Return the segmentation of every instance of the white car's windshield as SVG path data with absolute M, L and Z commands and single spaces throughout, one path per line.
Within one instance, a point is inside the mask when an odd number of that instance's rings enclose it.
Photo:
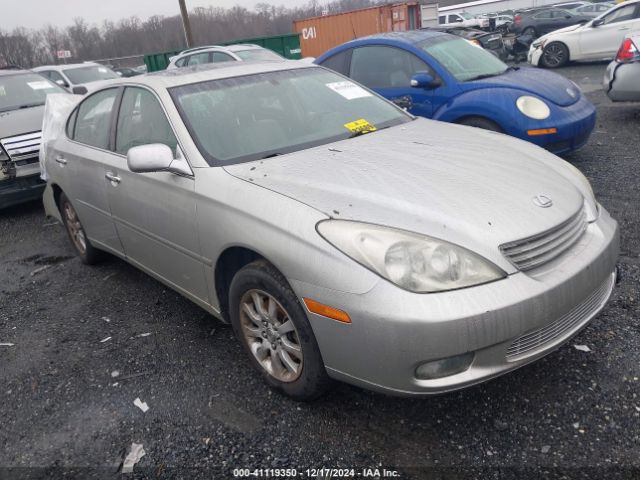
M 435 59 L 459 81 L 468 81 L 486 78 L 504 73 L 508 70 L 508 66 L 496 57 L 485 50 L 473 45 L 464 39 L 444 37 L 438 37 L 437 39 L 425 41 L 416 45 Z
M 279 55 L 271 50 L 263 49 L 250 49 L 248 50 L 235 51 L 234 53 L 239 56 L 242 60 L 247 61 L 281 61 L 285 59 Z
M 471 14 L 464 12 L 457 14 L 467 20 L 473 19 L 474 18 Z
M 0 112 L 4 112 L 23 108 L 27 108 L 44 105 L 47 94 L 54 93 L 64 93 L 65 91 L 48 80 L 37 74 L 17 74 L 15 75 L 0 75 Z
M 83 67 L 67 69 L 64 70 L 64 74 L 68 77 L 72 84 L 84 84 L 102 80 L 115 79 L 120 77 L 114 72 L 107 67 L 97 66 L 86 66 L 88 67 Z
M 411 117 L 383 99 L 345 78 L 321 68 L 301 68 L 204 82 L 172 88 L 170 91 L 183 119 L 200 150 L 211 165 L 239 163 L 296 151 L 344 139 L 410 121 Z

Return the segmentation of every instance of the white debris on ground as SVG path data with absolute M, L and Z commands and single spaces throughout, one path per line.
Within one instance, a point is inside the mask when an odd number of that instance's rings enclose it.
M 574 348 L 577 350 L 584 352 L 590 352 L 592 351 L 588 346 L 584 345 L 574 345 Z
M 111 377 L 114 378 L 118 377 L 120 374 L 121 373 L 117 370 L 115 370 L 111 372 Z
M 147 337 L 151 335 L 151 333 L 144 333 L 137 335 L 136 338 Z
M 108 317 L 104 316 L 103 318 L 102 316 L 102 320 L 103 320 L 108 323 L 111 321 Z
M 140 400 L 140 398 L 136 398 L 133 403 L 137 407 L 145 413 L 149 410 L 149 407 L 147 403 Z
M 146 453 L 144 450 L 143 445 L 141 444 L 132 443 L 131 448 L 124 460 L 122 468 L 121 473 L 132 473 L 134 467 Z
M 107 337 L 101 340 L 100 343 L 104 343 L 112 339 L 112 337 L 110 336 L 108 337 Z
M 541 453 L 545 454 L 549 452 L 551 448 L 549 445 L 546 445 L 541 447 Z
M 2 343 L 0 343 L 0 346 L 11 347 L 16 345 L 14 343 L 4 342 Z

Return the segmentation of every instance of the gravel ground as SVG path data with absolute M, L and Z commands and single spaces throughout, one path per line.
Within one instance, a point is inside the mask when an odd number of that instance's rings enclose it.
M 420 400 L 388 397 L 340 384 L 315 404 L 299 404 L 270 391 L 254 373 L 229 328 L 210 318 L 204 311 L 122 261 L 112 258 L 95 267 L 84 267 L 74 255 L 62 227 L 45 218 L 40 204 L 29 204 L 0 213 L 0 341 L 14 346 L 0 346 L 0 464 L 0 477 L 114 477 L 131 442 L 143 444 L 146 454 L 135 467 L 138 477 L 233 478 L 232 468 L 293 468 L 346 467 L 396 470 L 404 478 L 640 478 L 640 355 L 638 298 L 640 294 L 640 171 L 638 167 L 640 138 L 640 105 L 612 105 L 599 89 L 604 64 L 564 68 L 563 73 L 581 85 L 598 108 L 598 124 L 588 146 L 566 158 L 588 176 L 600 201 L 619 222 L 622 230 L 621 281 L 606 309 L 569 344 L 536 363 L 488 383 L 459 392 Z M 151 407 L 145 414 L 132 403 L 138 397 Z M 588 345 L 592 352 L 577 351 L 572 344 Z

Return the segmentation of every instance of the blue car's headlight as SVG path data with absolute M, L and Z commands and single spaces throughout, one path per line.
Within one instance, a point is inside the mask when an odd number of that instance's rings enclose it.
M 530 118 L 537 120 L 543 120 L 549 117 L 551 112 L 546 103 L 536 97 L 530 96 L 520 96 L 516 102 L 516 106 L 521 113 Z

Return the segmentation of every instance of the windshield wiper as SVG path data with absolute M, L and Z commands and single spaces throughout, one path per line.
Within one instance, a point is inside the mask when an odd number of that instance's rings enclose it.
M 367 134 L 372 133 L 389 128 L 391 126 L 384 126 L 386 127 L 377 128 L 374 130 L 362 130 L 354 132 L 348 137 L 349 139 L 361 136 Z
M 282 153 L 274 153 L 266 155 L 262 157 L 260 158 L 262 159 L 266 159 L 276 157 L 284 154 Z
M 465 80 L 468 81 L 473 81 L 488 78 L 494 77 L 500 75 L 505 72 L 498 72 L 496 73 L 486 74 L 482 74 L 472 78 Z

